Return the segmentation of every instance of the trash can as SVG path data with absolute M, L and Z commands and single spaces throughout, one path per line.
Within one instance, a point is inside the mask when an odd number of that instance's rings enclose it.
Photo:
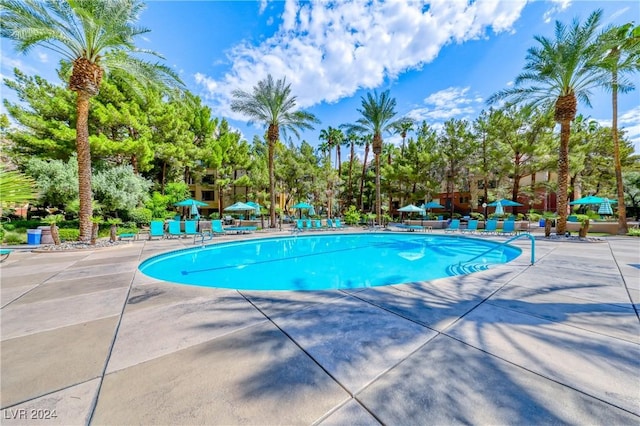
M 543 218 L 539 220 L 539 227 L 545 227 L 545 222 L 546 222 L 544 218 Z
M 40 229 L 28 229 L 27 232 L 27 244 L 30 245 L 39 245 L 41 240 L 41 236 L 42 230 Z

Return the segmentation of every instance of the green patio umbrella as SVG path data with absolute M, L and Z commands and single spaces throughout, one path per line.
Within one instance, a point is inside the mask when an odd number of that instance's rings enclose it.
M 609 199 L 605 197 L 600 205 L 598 210 L 598 214 L 605 215 L 613 215 L 613 211 L 611 205 L 611 203 Z
M 606 198 L 599 197 L 592 195 L 590 195 L 573 201 L 568 204 L 573 205 L 599 205 L 603 203 L 605 199 Z M 614 200 L 609 200 L 609 204 L 613 204 L 617 202 Z

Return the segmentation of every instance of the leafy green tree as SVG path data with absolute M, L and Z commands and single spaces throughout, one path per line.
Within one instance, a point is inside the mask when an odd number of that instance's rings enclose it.
M 35 157 L 28 161 L 26 165 L 26 174 L 32 177 L 35 181 L 40 193 L 38 202 L 41 206 L 67 209 L 67 205 L 78 198 L 77 173 L 77 160 L 72 156 L 66 162 L 61 160 L 43 160 Z
M 602 14 L 600 9 L 591 14 L 582 25 L 576 18 L 569 27 L 557 20 L 555 26 L 555 39 L 539 36 L 534 37 L 540 46 L 529 48 L 526 59 L 525 71 L 516 77 L 514 87 L 498 92 L 489 98 L 490 103 L 503 99 L 535 107 L 541 105 L 554 110 L 554 120 L 560 124 L 560 143 L 558 159 L 558 181 L 557 204 L 558 219 L 556 229 L 558 234 L 563 234 L 566 230 L 568 210 L 569 158 L 569 140 L 571 132 L 571 123 L 576 116 L 578 99 L 590 106 L 589 97 L 593 88 L 597 87 L 601 73 L 596 71 L 592 65 L 597 53 L 594 44 Z
M 602 51 L 600 60 L 595 61 L 595 65 L 605 71 L 603 76 L 602 85 L 612 92 L 612 131 L 614 154 L 614 164 L 616 179 L 616 188 L 618 204 L 618 234 L 623 235 L 627 234 L 628 229 L 624 199 L 624 188 L 622 176 L 622 167 L 620 153 L 620 144 L 618 134 L 618 93 L 627 93 L 635 89 L 633 82 L 627 75 L 640 71 L 640 26 L 634 27 L 632 22 L 621 26 L 608 27 L 598 38 L 598 46 Z
M 379 94 L 375 90 L 373 94 L 369 93 L 364 97 L 360 98 L 362 107 L 358 110 L 361 116 L 354 124 L 349 126 L 348 130 L 372 135 L 372 148 L 375 156 L 376 172 L 375 171 L 376 182 L 375 186 L 376 190 L 376 214 L 377 222 L 381 224 L 381 205 L 380 182 L 380 155 L 382 152 L 383 140 L 382 136 L 383 132 L 388 132 L 392 130 L 397 123 L 393 120 L 396 114 L 395 108 L 396 104 L 395 98 L 391 98 L 388 90 Z
M 130 77 L 130 81 L 153 86 L 178 83 L 180 79 L 168 68 L 159 64 L 146 62 L 132 54 L 153 52 L 136 50 L 133 41 L 134 37 L 146 33 L 147 29 L 137 26 L 136 22 L 144 4 L 136 0 L 115 0 L 111 1 L 95 0 L 73 1 L 1 0 L 3 14 L 0 23 L 0 35 L 16 42 L 16 50 L 27 53 L 33 46 L 40 46 L 60 54 L 72 65 L 69 80 L 69 89 L 76 93 L 76 139 L 80 208 L 80 241 L 91 240 L 92 223 L 91 154 L 89 143 L 88 115 L 91 97 L 98 94 L 105 70 L 121 70 Z
M 623 174 L 625 193 L 626 199 L 632 206 L 634 211 L 637 219 L 640 215 L 640 172 L 630 171 Z
M 234 98 L 231 104 L 232 110 L 246 116 L 250 119 L 250 123 L 259 122 L 267 127 L 268 154 L 269 162 L 270 220 L 270 227 L 274 228 L 276 224 L 275 209 L 276 204 L 274 156 L 276 143 L 279 139 L 281 129 L 284 135 L 289 131 L 299 137 L 298 129 L 313 129 L 312 124 L 318 122 L 317 118 L 311 113 L 295 110 L 297 98 L 291 94 L 291 88 L 284 78 L 274 81 L 273 77 L 269 74 L 266 79 L 259 81 L 251 93 L 236 89 L 232 93 Z
M 118 211 L 127 210 L 131 210 L 144 204 L 148 196 L 148 192 L 152 185 L 151 182 L 136 174 L 131 165 L 121 165 L 119 166 L 107 168 L 94 174 L 93 186 L 95 197 L 103 206 L 107 213 L 111 213 L 118 218 Z
M 465 120 L 451 119 L 444 123 L 444 127 L 439 133 L 438 138 L 439 152 L 443 157 L 445 164 L 445 178 L 447 193 L 447 199 L 449 204 L 450 212 L 452 216 L 455 210 L 455 206 L 452 195 L 456 187 L 461 187 L 464 180 L 463 170 L 469 170 L 469 159 L 477 150 L 477 143 L 472 136 L 469 123 Z

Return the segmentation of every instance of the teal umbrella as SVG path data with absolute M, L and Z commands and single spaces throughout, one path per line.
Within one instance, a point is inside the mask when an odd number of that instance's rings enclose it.
M 573 201 L 568 204 L 573 205 L 599 205 L 603 203 L 605 199 L 606 198 L 596 197 L 598 196 L 589 195 L 589 196 L 578 199 Z M 613 204 L 617 201 L 613 200 L 609 200 L 609 204 Z
M 488 204 L 487 206 L 496 207 L 497 207 L 498 203 L 503 207 L 523 206 L 523 204 L 506 199 L 500 199 Z
M 291 207 L 294 209 L 309 209 L 313 207 L 309 204 L 305 202 L 300 202 Z
M 399 212 L 418 213 L 424 213 L 424 209 L 416 206 L 412 204 L 411 204 L 409 205 L 408 205 L 398 209 Z
M 314 216 L 316 214 L 313 205 L 310 206 L 312 207 L 310 207 L 308 212 L 309 216 Z
M 188 199 L 181 201 L 174 204 L 175 206 L 184 207 L 190 207 L 194 205 L 197 206 L 207 206 L 208 204 L 197 200 L 191 199 Z
M 261 214 L 261 207 L 258 203 L 249 201 L 251 202 L 249 202 L 246 203 L 247 205 L 252 206 L 255 210 L 255 214 L 258 216 L 262 215 Z
M 445 207 L 438 203 L 434 201 L 431 201 L 427 203 L 422 205 L 422 208 L 425 209 L 444 209 Z
M 190 207 L 190 215 L 198 216 L 199 214 L 198 210 L 198 206 L 207 206 L 208 204 L 197 200 L 191 199 L 187 199 L 174 204 L 175 206 L 184 207 Z
M 225 208 L 224 207 L 224 211 L 246 211 L 255 210 L 255 207 L 252 206 L 242 202 L 237 202 Z
M 605 197 L 600 205 L 598 210 L 598 214 L 605 215 L 613 215 L 613 211 L 611 205 L 611 203 L 609 199 Z
M 500 216 L 504 215 L 504 210 L 501 201 L 497 201 L 495 204 L 495 214 Z

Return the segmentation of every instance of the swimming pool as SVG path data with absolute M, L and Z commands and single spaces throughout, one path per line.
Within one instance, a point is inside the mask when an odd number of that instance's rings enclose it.
M 519 248 L 489 241 L 463 237 L 409 233 L 362 233 L 358 234 L 328 234 L 256 239 L 223 243 L 166 253 L 148 259 L 138 267 L 141 272 L 154 278 L 176 283 L 212 287 L 252 290 L 316 290 L 361 288 L 430 280 L 450 276 L 465 274 L 486 269 L 493 265 L 509 262 L 521 254 Z

